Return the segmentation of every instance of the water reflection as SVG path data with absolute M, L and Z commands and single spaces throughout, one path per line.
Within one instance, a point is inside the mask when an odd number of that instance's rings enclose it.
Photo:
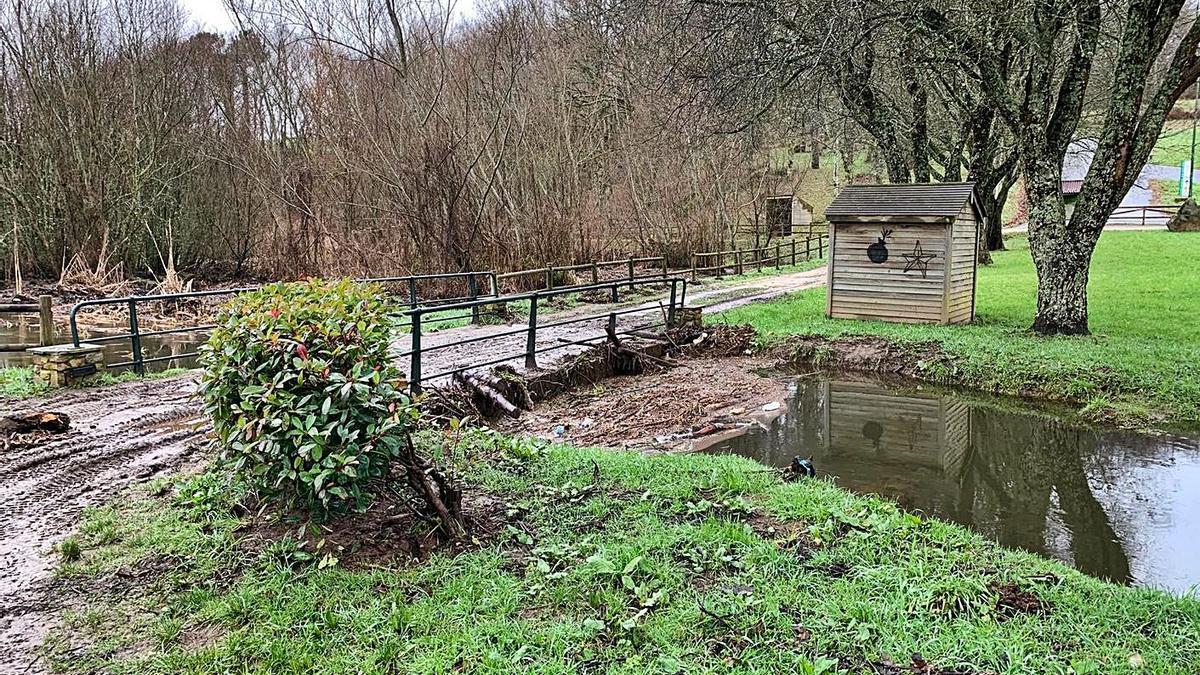
M 2 348 L 9 345 L 36 346 L 39 336 L 36 316 L 32 326 L 26 321 L 16 321 L 14 316 L 12 321 L 0 322 L 0 368 L 32 365 L 32 357 L 25 351 L 8 351 Z M 143 358 L 173 357 L 196 352 L 197 348 L 207 340 L 207 332 L 184 333 L 143 337 L 141 341 Z M 106 362 L 110 364 L 130 361 L 132 357 L 131 347 L 128 338 L 104 343 Z M 146 364 L 147 371 L 157 371 L 172 368 L 195 366 L 195 357 L 180 357 Z M 83 332 L 82 340 L 127 333 L 127 326 L 113 325 L 87 328 Z M 69 342 L 69 334 L 59 334 L 58 342 Z
M 794 455 L 812 456 L 820 474 L 832 475 L 840 485 L 857 492 L 885 495 L 909 509 L 962 523 L 1002 543 L 1057 558 L 1095 576 L 1119 582 L 1158 586 L 1181 592 L 1200 582 L 1200 489 L 1200 440 L 1087 429 L 1037 410 L 1013 411 L 969 403 L 953 396 L 889 390 L 874 382 L 809 379 L 799 381 L 783 415 L 763 429 L 719 443 L 708 451 L 738 453 L 775 466 L 786 466 Z

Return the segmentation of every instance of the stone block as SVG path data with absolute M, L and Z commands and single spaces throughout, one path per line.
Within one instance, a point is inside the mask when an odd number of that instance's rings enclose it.
M 102 345 L 83 343 L 77 347 L 70 344 L 39 347 L 27 350 L 32 354 L 35 376 L 54 388 L 67 386 L 104 372 L 105 366 Z

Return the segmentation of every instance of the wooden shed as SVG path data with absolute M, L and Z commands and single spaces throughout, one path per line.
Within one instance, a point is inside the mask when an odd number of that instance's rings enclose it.
M 828 266 L 827 316 L 833 318 L 866 319 L 915 323 L 966 323 L 974 319 L 978 229 L 981 221 L 977 208 L 972 183 L 857 185 L 846 186 L 825 212 L 830 232 L 830 260 Z

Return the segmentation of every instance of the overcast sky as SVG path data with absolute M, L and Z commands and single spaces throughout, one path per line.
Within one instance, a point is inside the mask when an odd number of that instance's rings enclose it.
M 203 29 L 216 32 L 227 32 L 233 29 L 233 22 L 225 7 L 223 0 L 181 0 L 183 7 L 188 10 L 192 17 Z

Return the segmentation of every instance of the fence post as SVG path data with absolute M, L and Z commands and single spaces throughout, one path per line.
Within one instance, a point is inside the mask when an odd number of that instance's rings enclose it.
M 761 248 L 756 248 L 754 252 L 756 271 L 761 272 L 762 270 L 762 266 L 763 258 L 762 254 L 765 249 Z
M 790 243 L 791 247 L 791 265 L 794 266 L 797 264 L 796 255 L 796 243 L 794 238 Z
M 677 296 L 677 280 L 671 280 L 669 304 L 667 314 L 667 329 L 671 328 L 674 324 L 675 312 Z
M 491 295 L 498 297 L 499 295 L 498 277 L 496 271 L 491 271 L 488 273 L 491 290 Z
M 812 259 L 811 252 L 811 245 L 812 237 L 806 237 L 805 242 L 805 257 L 806 261 Z
M 628 272 L 628 279 L 630 283 L 631 290 L 633 287 L 632 283 L 634 279 L 634 262 L 632 257 L 627 260 Z
M 56 342 L 52 311 L 52 296 L 48 295 L 41 295 L 38 297 L 39 311 L 39 320 L 40 346 L 51 346 Z
M 591 271 L 592 285 L 596 285 L 599 283 L 598 268 L 598 264 L 596 261 L 592 261 L 591 266 Z
M 665 253 L 662 257 L 662 275 L 665 279 L 668 275 L 668 268 L 667 257 Z
M 738 276 L 743 274 L 742 252 L 739 248 L 738 250 L 735 250 L 735 272 Z
M 422 334 L 421 313 L 419 310 L 412 314 L 411 340 L 410 371 L 409 375 L 410 381 L 410 389 L 413 394 L 419 394 L 421 391 L 421 338 Z
M 144 366 L 141 346 L 139 326 L 135 299 L 130 299 L 127 304 L 128 308 L 131 339 L 131 347 L 133 363 L 135 372 L 139 375 L 144 375 Z
M 468 277 L 468 284 L 469 296 L 472 302 L 476 301 L 478 298 L 478 288 L 476 279 L 474 273 L 470 273 Z M 471 307 L 471 324 L 479 324 L 479 306 L 476 304 Z
M 781 254 L 781 245 L 778 241 L 775 246 L 775 268 L 778 272 L 781 266 L 780 262 Z
M 538 294 L 534 293 L 530 299 L 530 304 L 526 344 L 525 365 L 525 369 L 537 369 L 536 356 L 536 332 L 538 308 Z
M 554 269 L 553 265 L 549 265 L 545 270 L 545 284 L 546 290 L 553 290 L 553 286 L 554 282 L 553 277 L 554 273 Z
M 611 302 L 615 304 L 619 302 L 619 293 L 618 289 L 619 285 L 617 283 L 613 283 L 611 290 Z
M 417 298 L 416 279 L 411 276 L 408 280 L 409 305 L 409 309 L 415 309 L 417 305 Z

